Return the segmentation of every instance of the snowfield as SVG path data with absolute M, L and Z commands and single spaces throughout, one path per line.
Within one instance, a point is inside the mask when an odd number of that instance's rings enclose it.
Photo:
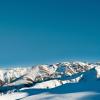
M 33 67 L 23 68 L 22 67 L 20 68 L 4 69 L 0 69 L 0 91 L 1 97 L 0 95 L 0 100 L 99 100 L 100 96 L 100 64 L 96 63 L 80 62 L 76 61 L 78 62 L 65 62 L 49 65 L 38 65 Z

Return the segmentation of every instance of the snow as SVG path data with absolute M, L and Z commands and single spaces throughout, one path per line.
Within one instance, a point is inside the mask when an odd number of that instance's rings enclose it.
M 58 94 L 60 95 L 56 94 L 42 93 L 38 95 L 26 96 L 29 94 L 25 93 L 18 93 L 6 95 L 0 96 L 0 100 L 19 100 L 17 99 L 26 100 L 66 100 L 67 97 L 67 100 L 81 100 L 79 99 L 89 96 L 93 95 L 91 96 L 100 95 L 99 93 L 91 92 L 76 92 L 78 93 L 74 93 L 62 94 Z
M 23 98 L 27 96 L 29 94 L 25 93 L 14 93 L 12 94 L 7 94 L 0 96 L 0 100 L 15 100 Z
M 92 64 L 81 62 L 61 62 L 63 63 L 59 63 L 51 65 L 38 65 L 34 67 L 30 68 L 17 68 L 6 70 L 0 69 L 0 80 L 5 82 L 7 83 L 2 86 L 0 86 L 1 96 L 0 95 L 0 100 L 67 100 L 99 100 L 100 96 L 100 79 L 99 81 L 100 75 L 100 65 Z M 25 86 L 29 85 L 33 83 L 34 84 L 30 87 L 27 87 Z M 16 79 L 11 82 L 12 81 L 10 80 L 14 78 Z M 72 72 L 73 70 L 73 74 Z M 61 77 L 58 77 L 59 76 Z M 25 85 L 26 84 L 28 85 Z
M 97 78 L 100 78 L 100 66 L 98 66 L 95 68 L 97 72 Z
M 15 93 L 11 94 L 7 94 L 2 96 L 0 96 L 0 100 L 67 100 L 65 99 L 70 100 L 99 100 L 100 96 L 100 86 L 99 88 L 100 82 L 98 81 L 96 82 L 91 83 L 93 84 L 88 83 L 84 83 L 74 84 L 76 83 L 70 84 L 65 84 L 61 86 L 55 88 L 49 89 L 35 89 L 34 87 L 26 88 L 21 89 L 20 92 Z
M 27 97 L 21 100 L 82 100 L 80 99 L 91 95 L 94 96 L 92 95 L 96 95 L 99 93 L 89 92 L 77 92 L 79 93 L 75 93 L 61 94 L 57 95 L 59 94 L 51 94 L 45 93 L 37 95 Z

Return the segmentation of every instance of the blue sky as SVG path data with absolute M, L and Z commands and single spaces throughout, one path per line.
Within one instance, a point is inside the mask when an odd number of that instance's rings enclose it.
M 64 61 L 69 60 L 80 60 L 99 61 L 100 59 L 100 1 L 98 0 L 4 0 L 0 1 L 0 65 L 3 66 L 16 65 L 41 64 L 52 63 Z

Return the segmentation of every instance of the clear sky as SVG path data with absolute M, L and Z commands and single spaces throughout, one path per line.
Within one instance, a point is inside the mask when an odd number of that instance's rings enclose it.
M 69 60 L 94 60 L 99 61 L 100 59 L 100 0 L 0 0 L 0 65 L 2 66 L 28 64 L 43 64 L 59 62 Z

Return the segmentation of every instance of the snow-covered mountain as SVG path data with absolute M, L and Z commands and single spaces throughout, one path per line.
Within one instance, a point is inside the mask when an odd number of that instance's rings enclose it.
M 78 62 L 63 62 L 50 65 L 39 65 L 31 67 L 27 67 L 25 68 L 21 67 L 5 69 L 0 69 L 0 90 L 1 94 L 4 93 L 10 93 L 15 91 L 20 91 L 20 92 L 26 89 L 52 89 L 61 86 L 69 84 L 83 83 L 90 82 L 98 81 L 100 77 L 100 64 L 96 63 L 81 62 L 77 61 Z
M 21 81 L 23 85 L 24 84 L 27 84 L 32 83 L 30 84 L 34 83 L 41 82 L 53 79 L 60 80 L 64 80 L 68 78 L 68 77 L 73 75 L 79 73 L 85 72 L 93 68 L 95 68 L 97 72 L 97 78 L 99 78 L 100 76 L 100 67 L 99 67 L 100 65 L 96 64 L 88 63 L 80 62 L 76 61 L 78 62 L 65 62 L 49 65 L 38 65 L 33 67 L 23 68 L 24 67 L 18 68 L 7 69 L 3 70 L 5 69 L 0 69 L 0 86 L 9 85 L 18 84 L 19 82 L 19 85 Z
M 22 77 L 23 75 L 23 77 L 28 79 L 28 80 L 36 82 L 38 81 L 42 81 L 48 79 L 60 77 L 63 75 L 70 76 L 76 73 L 83 72 L 84 72 L 96 66 L 97 65 L 91 64 L 80 62 L 61 62 L 63 63 L 59 63 L 51 65 L 38 65 L 31 68 L 15 68 L 4 70 L 5 69 L 0 69 L 0 79 L 1 83 L 0 85 L 3 85 L 7 83 L 11 83 L 12 82 L 18 78 Z

